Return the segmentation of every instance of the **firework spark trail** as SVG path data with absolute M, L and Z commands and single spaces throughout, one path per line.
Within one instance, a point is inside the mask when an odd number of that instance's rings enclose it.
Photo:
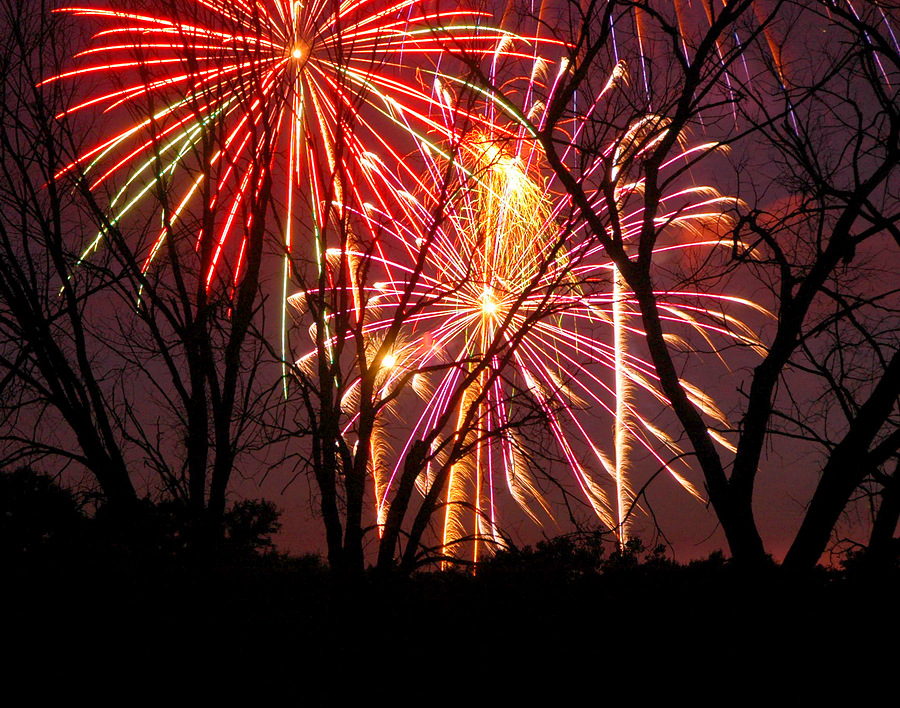
M 669 61 L 654 45 L 659 45 L 661 36 L 665 37 L 663 42 L 668 52 L 670 32 L 676 33 L 682 60 L 690 65 L 697 58 L 692 54 L 703 34 L 713 28 L 723 12 L 729 5 L 728 0 L 698 3 L 702 8 L 702 13 L 695 4 L 681 0 L 652 0 L 644 7 L 636 5 L 632 8 L 629 31 L 633 34 L 637 47 L 637 60 L 648 108 L 654 110 L 652 103 L 653 91 L 650 65 L 657 61 Z M 739 118 L 733 83 L 738 76 L 731 64 L 738 59 L 742 68 L 742 81 L 753 82 L 745 51 L 747 37 L 742 38 L 741 32 L 735 28 L 712 39 L 715 58 L 723 68 L 724 85 L 734 101 L 733 111 L 735 120 Z M 752 9 L 782 90 L 786 93 L 786 83 L 780 48 L 772 29 L 773 8 L 758 0 L 753 0 Z M 611 26 L 611 34 L 617 58 L 629 49 L 621 44 L 615 26 Z M 756 30 L 748 27 L 746 31 L 750 37 L 755 37 Z M 662 23 L 666 23 L 670 26 L 663 32 Z M 794 121 L 793 107 L 789 107 Z
M 660 23 L 666 16 L 677 32 L 682 58 L 689 63 L 694 60 L 691 44 L 696 44 L 696 37 L 711 28 L 729 4 L 728 0 L 724 0 L 699 3 L 702 13 L 693 5 L 682 0 L 650 0 L 646 9 L 636 4 L 631 11 L 631 31 L 636 39 L 638 63 L 648 105 L 652 96 L 648 64 L 662 57 L 653 56 L 654 33 L 647 18 L 649 7 Z M 742 68 L 742 80 L 752 85 L 753 77 L 747 62 L 746 41 L 758 31 L 783 96 L 788 102 L 788 112 L 792 130 L 797 131 L 797 118 L 790 94 L 790 70 L 782 57 L 783 41 L 779 38 L 778 25 L 780 21 L 779 4 L 758 0 L 751 2 L 756 28 L 747 26 L 745 36 L 734 27 L 726 36 L 716 37 L 714 43 L 716 58 L 726 70 L 723 74 L 726 87 L 734 100 L 733 84 L 738 75 L 730 65 L 738 57 Z M 845 8 L 857 19 L 861 19 L 860 8 L 868 5 L 871 11 L 866 20 L 874 27 L 883 25 L 895 49 L 900 49 L 900 43 L 891 21 L 891 16 L 881 0 L 871 0 L 867 3 L 850 0 L 832 0 L 835 8 Z M 616 56 L 628 50 L 618 42 L 616 28 L 613 24 L 611 30 Z M 891 85 L 879 54 L 875 53 L 873 57 L 886 84 Z M 830 13 L 827 2 L 821 7 L 824 14 Z M 736 121 L 738 108 L 736 100 L 733 111 Z M 669 40 L 667 33 L 665 43 L 667 48 Z
M 628 510 L 631 494 L 627 484 L 629 455 L 630 451 L 629 436 L 629 410 L 632 405 L 630 384 L 625 357 L 627 349 L 624 309 L 628 295 L 627 285 L 618 269 L 613 267 L 613 309 L 615 389 L 616 409 L 615 414 L 614 454 L 617 506 L 617 537 L 621 548 L 628 537 Z
M 448 473 L 441 537 L 445 555 L 453 556 L 466 541 L 476 562 L 482 544 L 502 545 L 494 491 L 501 477 L 520 506 L 535 520 L 551 514 L 530 469 L 527 446 L 516 430 L 525 410 L 539 411 L 577 483 L 599 518 L 624 539 L 634 499 L 627 477 L 628 444 L 640 445 L 692 495 L 701 495 L 663 456 L 681 454 L 679 447 L 639 411 L 627 391 L 643 392 L 667 406 L 651 365 L 624 347 L 625 334 L 642 337 L 628 294 L 596 240 L 564 215 L 568 202 L 541 178 L 542 155 L 527 129 L 509 121 L 509 106 L 488 106 L 482 113 L 493 118 L 461 128 L 451 120 L 442 134 L 456 134 L 455 140 L 443 146 L 423 141 L 421 151 L 426 170 L 415 196 L 377 161 L 368 163 L 401 205 L 387 213 L 371 205 L 361 216 L 385 228 L 385 242 L 396 241 L 384 263 L 394 275 L 368 289 L 366 329 L 372 340 L 387 337 L 398 321 L 403 322 L 403 334 L 391 343 L 391 375 L 384 380 L 385 393 L 408 373 L 432 381 L 424 387 L 425 407 L 413 422 L 393 470 L 373 469 L 379 520 L 383 519 L 390 492 L 412 440 L 425 438 L 442 419 L 456 421 L 435 447 L 458 446 L 456 459 L 434 459 L 419 481 L 424 493 L 442 468 Z M 698 333 L 709 344 L 716 340 L 758 347 L 756 336 L 739 319 L 724 312 L 724 307 L 763 311 L 753 303 L 736 297 L 683 290 L 657 293 L 665 321 Z M 660 123 L 650 117 L 638 122 L 607 151 L 618 167 L 613 174 L 624 241 L 636 236 L 642 224 L 642 211 L 624 211 L 628 196 L 640 193 L 641 183 L 626 181 L 627 163 L 655 144 L 646 134 Z M 707 187 L 689 186 L 663 200 L 677 205 L 656 219 L 659 229 L 701 232 L 733 202 Z M 604 410 L 616 424 L 614 461 L 595 442 L 590 420 Z M 724 416 L 699 389 L 684 382 L 690 399 L 719 426 L 728 429 Z M 716 248 L 723 242 L 708 238 L 660 247 L 660 253 Z M 523 95 L 536 97 L 525 112 L 538 124 L 543 120 L 534 84 L 540 71 L 532 71 Z M 594 471 L 603 469 L 615 479 L 617 501 L 611 505 Z M 712 150 L 712 145 L 692 146 L 672 162 Z M 603 343 L 600 329 L 613 326 L 613 343 Z M 444 99 L 443 116 L 453 118 L 455 105 Z M 577 136 L 585 117 L 578 116 L 568 135 Z M 606 379 L 605 370 L 614 372 L 613 385 Z
M 286 302 L 299 232 L 311 231 L 320 263 L 330 238 L 369 238 L 374 234 L 336 235 L 348 208 L 373 198 L 382 204 L 381 183 L 368 180 L 357 166 L 375 150 L 390 158 L 398 171 L 408 170 L 397 147 L 397 130 L 436 133 L 443 125 L 432 120 L 434 99 L 415 72 L 431 75 L 441 55 L 493 49 L 504 33 L 490 28 L 490 16 L 461 6 L 443 10 L 431 0 L 355 0 L 348 2 L 281 0 L 175 0 L 157 5 L 155 14 L 112 5 L 107 8 L 73 7 L 61 10 L 99 23 L 93 46 L 77 55 L 84 64 L 47 79 L 45 83 L 92 76 L 109 88 L 69 108 L 66 115 L 101 110 L 112 126 L 128 120 L 128 125 L 81 154 L 57 175 L 79 173 L 94 192 L 112 190 L 107 205 L 109 228 L 116 227 L 165 192 L 173 194 L 173 205 L 163 206 L 163 226 L 143 249 L 145 274 L 179 228 L 193 237 L 206 290 L 229 276 L 233 288 L 241 279 L 253 211 L 262 219 L 268 206 L 255 204 L 267 179 L 276 183 L 282 259 L 282 302 Z M 192 226 L 190 207 L 194 204 L 218 217 L 205 229 Z M 108 235 L 102 230 L 81 257 L 87 258 Z M 282 352 L 286 351 L 286 321 L 282 312 Z

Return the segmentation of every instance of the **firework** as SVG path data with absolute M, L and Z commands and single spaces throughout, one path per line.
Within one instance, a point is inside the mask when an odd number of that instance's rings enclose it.
M 377 197 L 381 186 L 360 176 L 356 166 L 373 149 L 403 168 L 394 144 L 403 131 L 433 132 L 441 126 L 430 121 L 431 87 L 424 79 L 442 54 L 467 52 L 485 41 L 496 44 L 498 33 L 480 28 L 490 18 L 465 8 L 440 9 L 425 0 L 359 0 L 352 2 L 281 0 L 172 0 L 144 7 L 138 3 L 104 8 L 75 7 L 62 10 L 100 22 L 91 48 L 78 55 L 81 65 L 47 80 L 56 82 L 86 76 L 107 87 L 68 109 L 67 115 L 102 111 L 106 125 L 122 126 L 82 153 L 58 175 L 77 174 L 95 195 L 106 194 L 107 225 L 84 253 L 85 258 L 129 215 L 146 217 L 149 202 L 160 211 L 162 224 L 145 243 L 131 245 L 143 260 L 143 272 L 166 253 L 167 239 L 190 239 L 198 257 L 198 280 L 207 291 L 216 284 L 237 286 L 246 270 L 250 252 L 260 256 L 262 233 L 276 225 L 286 299 L 293 257 L 300 243 L 300 257 L 316 262 L 331 240 L 363 238 L 341 231 L 347 207 Z
M 542 60 L 523 80 L 526 109 L 519 113 L 508 104 L 488 104 L 478 125 L 454 123 L 456 105 L 446 99 L 442 109 L 454 142 L 440 146 L 422 142 L 424 174 L 414 195 L 376 161 L 368 163 L 400 205 L 387 214 L 370 205 L 363 215 L 394 241 L 384 280 L 368 288 L 364 329 L 379 352 L 389 347 L 377 385 L 387 398 L 404 381 L 411 381 L 426 400 L 397 456 L 402 461 L 411 443 L 450 421 L 448 433 L 435 440 L 436 457 L 418 481 L 423 493 L 440 480 L 447 480 L 441 542 L 446 555 L 460 555 L 459 547 L 470 543 L 470 558 L 477 561 L 485 545 L 502 546 L 495 492 L 504 485 L 527 514 L 537 521 L 551 513 L 535 479 L 525 423 L 537 421 L 548 431 L 595 514 L 624 541 L 635 496 L 628 479 L 629 447 L 642 446 L 693 496 L 701 495 L 667 458 L 682 454 L 675 443 L 637 408 L 633 392 L 643 392 L 665 406 L 652 366 L 628 348 L 628 339 L 641 337 L 639 318 L 621 279 L 599 245 L 568 212 L 568 203 L 543 176 L 543 155 L 528 126 L 541 125 L 544 102 L 537 97 L 540 86 L 551 93 L 566 65 L 561 61 L 556 79 L 541 83 L 550 63 Z M 754 334 L 724 308 L 761 309 L 741 298 L 682 290 L 658 295 L 665 318 L 699 334 L 707 341 L 717 338 L 758 347 Z M 707 235 L 659 249 L 672 252 L 719 247 L 720 243 L 704 226 L 722 219 L 722 210 L 734 202 L 705 187 L 690 186 L 666 198 L 673 208 L 657 218 L 658 226 L 680 234 L 690 230 Z M 620 211 L 617 215 L 626 242 L 641 229 L 642 212 L 626 210 L 629 197 L 641 193 L 641 181 L 628 182 L 628 165 L 654 146 L 661 122 L 651 115 L 636 122 L 606 150 Z M 399 467 L 382 463 L 386 455 L 371 455 L 378 521 L 382 523 Z M 698 388 L 684 383 L 692 400 L 721 428 L 728 429 L 726 418 Z M 596 443 L 598 414 L 605 412 L 616 425 L 612 455 Z M 606 472 L 614 478 L 617 494 L 611 503 L 601 480 Z M 611 90 L 624 73 L 619 66 L 603 92 Z M 568 134 L 576 137 L 587 116 L 580 115 Z M 686 155 L 712 150 L 711 144 L 687 149 Z M 516 114 L 528 118 L 518 124 L 507 117 Z M 298 363 L 308 367 L 313 352 Z M 711 431 L 726 446 L 725 436 Z

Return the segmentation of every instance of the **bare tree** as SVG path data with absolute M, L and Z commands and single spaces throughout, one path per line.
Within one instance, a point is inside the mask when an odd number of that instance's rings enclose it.
M 643 224 L 636 242 L 630 245 L 598 212 L 597 203 L 613 214 L 617 212 L 615 169 L 590 138 L 573 146 L 560 140 L 554 123 L 565 114 L 563 98 L 548 111 L 554 119 L 535 127 L 554 170 L 624 278 L 639 305 L 650 353 L 662 386 L 692 446 L 714 508 L 736 560 L 759 563 L 766 555 L 753 514 L 754 483 L 767 446 L 786 418 L 807 438 L 811 417 L 834 404 L 844 418 L 819 427 L 816 437 L 826 451 L 821 480 L 786 563 L 796 567 L 814 564 L 823 551 L 837 519 L 863 480 L 896 454 L 896 412 L 899 360 L 893 326 L 872 326 L 873 317 L 895 317 L 893 281 L 858 268 L 863 252 L 897 237 L 896 181 L 898 172 L 897 54 L 881 4 L 800 3 L 774 8 L 765 17 L 752 2 L 726 2 L 704 25 L 689 28 L 651 3 L 638 3 L 648 35 L 667 45 L 668 70 L 651 72 L 636 93 L 646 92 L 646 111 L 657 117 L 645 140 L 651 146 L 641 160 Z M 685 130 L 700 123 L 739 150 L 750 141 L 783 168 L 778 178 L 793 200 L 781 215 L 749 208 L 736 223 L 732 264 L 755 274 L 770 287 L 778 326 L 765 342 L 765 355 L 746 382 L 734 456 L 728 460 L 714 443 L 708 424 L 679 377 L 681 354 L 669 338 L 654 284 L 663 275 L 654 260 L 665 180 L 660 168 L 671 159 Z M 592 91 L 592 67 L 609 54 L 611 6 L 604 21 L 583 15 L 563 96 Z M 772 22 L 780 11 L 828 33 L 829 41 L 790 36 L 780 52 Z M 828 382 L 824 400 L 803 402 L 817 407 L 800 411 L 790 397 L 798 372 L 812 373 Z M 799 42 L 816 59 L 805 66 L 785 61 L 789 41 Z M 870 360 L 865 377 L 850 370 L 850 348 Z M 571 146 L 585 157 L 580 171 L 558 157 Z M 735 116 L 728 130 L 728 112 Z
M 446 226 L 448 203 L 454 184 L 435 186 L 435 202 L 422 209 L 400 209 L 392 215 L 421 235 L 401 281 L 391 284 L 389 296 L 384 294 L 384 259 L 378 255 L 385 239 L 360 240 L 361 228 L 353 228 L 349 209 L 333 227 L 339 241 L 322 228 L 321 252 L 331 254 L 326 264 L 309 264 L 318 277 L 312 282 L 300 281 L 301 291 L 292 299 L 300 313 L 301 333 L 308 325 L 314 347 L 300 355 L 293 371 L 300 408 L 300 431 L 311 443 L 303 462 L 312 471 L 320 492 L 331 566 L 340 573 L 361 572 L 365 562 L 363 542 L 366 533 L 378 532 L 378 567 L 385 572 L 395 566 L 399 544 L 401 568 L 407 573 L 423 562 L 458 559 L 456 550 L 444 543 L 428 544 L 423 540 L 438 512 L 454 506 L 474 506 L 468 501 L 446 499 L 448 481 L 457 467 L 485 438 L 509 435 L 512 428 L 530 424 L 532 416 L 511 420 L 502 428 L 487 428 L 485 408 L 491 387 L 508 379 L 507 366 L 534 322 L 560 312 L 556 294 L 571 291 L 574 264 L 559 270 L 557 255 L 563 250 L 568 229 L 555 232 L 528 284 L 506 306 L 491 337 L 475 354 L 452 359 L 424 356 L 420 340 L 410 345 L 410 325 L 430 309 L 450 305 L 461 290 L 485 286 L 473 272 L 435 288 L 432 273 L 440 233 Z M 421 381 L 428 376 L 453 381 L 443 393 L 442 405 L 424 426 L 417 427 L 396 417 L 401 398 L 434 394 Z M 401 453 L 393 485 L 381 481 L 387 465 L 384 432 L 389 427 L 409 427 L 414 434 Z M 457 539 L 453 543 L 497 543 L 482 531 Z M 366 505 L 380 508 L 373 520 Z
M 897 405 L 900 394 L 900 344 L 895 331 L 898 323 L 896 269 L 900 207 L 896 197 L 900 170 L 900 115 L 896 85 L 900 74 L 900 54 L 883 9 L 874 2 L 855 7 L 835 1 L 801 6 L 801 10 L 833 37 L 819 57 L 822 73 L 800 71 L 785 78 L 788 98 L 795 106 L 788 121 L 777 121 L 762 131 L 786 167 L 787 184 L 796 195 L 799 224 L 781 216 L 759 233 L 781 275 L 780 320 L 769 361 L 812 371 L 824 380 L 825 395 L 820 405 L 834 409 L 820 435 L 825 441 L 826 455 L 818 485 L 784 564 L 796 567 L 813 566 L 824 551 L 841 513 L 867 477 L 885 479 L 879 471 L 900 449 Z
M 67 47 L 61 39 L 72 29 L 63 17 L 49 15 L 49 7 L 7 1 L 2 8 L 5 52 L 0 73 L 2 77 L 2 168 L 0 226 L 0 318 L 5 457 L 6 465 L 37 456 L 58 455 L 89 468 L 111 504 L 127 506 L 135 497 L 110 394 L 104 359 L 90 330 L 88 320 L 92 299 L 106 297 L 116 286 L 107 259 L 89 265 L 77 281 L 70 275 L 90 234 L 83 224 L 73 220 L 74 202 L 71 184 L 56 182 L 55 175 L 66 163 L 69 134 L 55 117 L 71 98 L 61 87 L 50 92 L 38 86 L 44 77 L 60 69 Z M 54 435 L 61 420 L 78 444 L 74 451 L 65 436 Z
M 577 258 L 560 265 L 570 229 L 555 230 L 527 283 L 503 304 L 490 337 L 474 351 L 436 357 L 422 351 L 429 338 L 412 334 L 410 325 L 430 310 L 454 306 L 461 290 L 483 290 L 485 280 L 473 270 L 436 288 L 432 273 L 448 206 L 444 201 L 453 190 L 444 184 L 428 221 L 420 211 L 406 215 L 417 220 L 423 235 L 401 281 L 392 283 L 390 296 L 384 296 L 374 279 L 386 277 L 375 253 L 376 241 L 333 256 L 334 268 L 313 287 L 306 287 L 294 299 L 313 335 L 315 347 L 299 358 L 294 371 L 301 406 L 301 429 L 312 445 L 306 462 L 317 480 L 329 543 L 329 560 L 336 571 L 359 572 L 364 566 L 363 536 L 378 531 L 378 568 L 386 572 L 395 566 L 399 547 L 400 568 L 408 573 L 423 562 L 448 561 L 465 562 L 456 546 L 464 544 L 495 546 L 504 542 L 488 524 L 469 533 L 454 531 L 451 539 L 428 544 L 426 537 L 439 512 L 450 513 L 466 508 L 479 518 L 478 499 L 461 497 L 449 492 L 452 479 L 488 439 L 510 438 L 547 418 L 527 382 L 513 378 L 510 366 L 523 341 L 539 321 L 561 315 L 573 305 Z M 489 425 L 488 417 L 498 414 L 489 392 L 498 385 L 507 386 L 507 405 L 520 405 L 520 416 L 510 414 L 504 425 Z M 416 398 L 442 396 L 431 418 L 405 421 L 396 409 L 413 410 Z M 390 428 L 409 429 L 411 436 L 397 456 L 391 455 L 384 431 Z M 353 286 L 341 264 L 354 263 L 357 270 Z M 345 301 L 354 288 L 363 294 L 355 308 Z M 446 383 L 438 393 L 424 382 L 428 377 Z M 385 482 L 392 468 L 397 471 L 393 482 Z M 378 507 L 374 516 L 366 506 Z
M 174 456 L 159 449 L 159 443 L 142 434 L 140 442 L 147 455 L 155 460 L 173 495 L 186 503 L 192 524 L 207 538 L 221 535 L 229 485 L 240 454 L 270 442 L 260 425 L 279 388 L 274 361 L 265 374 L 269 351 L 262 340 L 265 327 L 263 299 L 264 262 L 267 244 L 278 254 L 278 238 L 269 231 L 273 208 L 273 172 L 279 138 L 277 118 L 293 98 L 286 85 L 267 93 L 262 63 L 264 44 L 234 46 L 225 39 L 211 46 L 205 43 L 225 31 L 240 32 L 238 21 L 192 3 L 171 2 L 162 7 L 174 31 L 169 47 L 143 39 L 145 31 L 156 29 L 152 20 L 146 28 L 132 28 L 127 18 L 122 30 L 131 47 L 135 84 L 124 89 L 140 126 L 136 144 L 145 141 L 143 170 L 152 198 L 142 219 L 159 219 L 161 229 L 136 233 L 124 225 L 122 206 L 112 211 L 89 194 L 106 244 L 112 250 L 136 300 L 135 312 L 144 330 L 144 355 L 138 362 L 174 421 L 179 444 Z M 257 27 L 265 21 L 257 10 L 244 20 Z M 190 127 L 173 140 L 171 123 Z M 177 70 L 154 68 L 165 61 L 176 62 Z M 153 380 L 160 368 L 166 373 L 159 384 Z M 134 86 L 144 89 L 136 99 Z M 122 191 L 113 200 L 121 203 Z
M 401 568 L 413 569 L 419 557 L 455 558 L 447 540 L 464 541 L 455 511 L 467 506 L 479 518 L 465 543 L 502 545 L 502 533 L 480 512 L 479 483 L 467 498 L 456 485 L 470 465 L 486 465 L 488 441 L 504 440 L 510 453 L 502 460 L 512 494 L 532 518 L 547 509 L 530 476 L 536 456 L 527 459 L 520 429 L 537 422 L 552 432 L 559 462 L 547 475 L 554 485 L 567 473 L 579 481 L 586 501 L 609 529 L 619 526 L 599 482 L 585 469 L 587 456 L 605 476 L 608 461 L 590 438 L 585 457 L 572 450 L 559 415 L 592 407 L 577 394 L 578 379 L 597 381 L 578 354 L 561 353 L 558 360 L 529 369 L 521 361 L 567 337 L 565 323 L 550 335 L 541 326 L 579 313 L 569 330 L 613 321 L 617 297 L 610 293 L 609 262 L 596 263 L 598 231 L 584 228 L 583 213 L 551 198 L 542 173 L 544 159 L 559 159 L 556 131 L 542 126 L 562 118 L 555 93 L 572 70 L 573 57 L 552 56 L 507 76 L 497 48 L 487 69 L 482 56 L 456 56 L 465 71 L 456 85 L 440 88 L 439 104 L 447 115 L 465 117 L 439 145 L 422 146 L 420 192 L 413 195 L 378 159 L 370 162 L 393 206 L 349 205 L 330 222 L 331 238 L 323 236 L 317 251 L 330 257 L 312 262 L 295 298 L 314 343 L 312 350 L 299 349 L 295 374 L 302 406 L 301 430 L 312 438 L 312 450 L 305 461 L 317 479 L 328 536 L 329 556 L 334 568 L 363 569 L 363 534 L 379 530 L 378 563 L 383 570 L 394 565 L 401 540 Z M 589 155 L 615 161 L 609 189 L 616 208 L 595 215 L 604 228 L 618 228 L 643 186 L 633 176 L 666 123 L 622 102 L 613 102 L 606 125 L 575 119 L 572 134 L 589 133 L 596 141 Z M 442 402 L 406 423 L 395 421 L 391 409 L 429 377 L 441 382 L 423 393 Z M 451 351 L 435 323 L 454 311 L 474 313 L 471 320 L 459 319 L 468 344 Z M 382 430 L 407 427 L 386 479 L 378 470 L 385 448 Z M 660 217 L 670 226 L 702 221 L 695 207 L 683 204 Z M 440 513 L 454 530 L 430 546 L 422 541 Z M 502 386 L 522 408 L 523 416 L 515 420 L 506 413 L 507 401 L 493 396 Z M 604 73 L 604 92 L 624 76 L 615 62 Z M 659 399 L 663 395 L 633 368 L 628 376 Z M 551 62 L 560 68 L 557 83 L 537 79 Z M 706 206 L 715 213 L 726 201 L 704 189 Z M 367 526 L 362 520 L 367 497 L 379 511 Z M 574 338 L 573 350 L 593 348 L 588 334 Z M 658 444 L 673 451 L 678 447 L 654 428 Z M 509 92 L 520 79 L 527 86 L 520 97 Z M 502 120 L 491 115 L 502 110 L 512 118 L 505 128 Z M 591 63 L 586 69 L 594 79 L 604 70 Z M 570 106 L 571 93 L 564 89 L 563 106 Z M 661 184 L 660 204 L 670 197 Z M 508 54 L 522 64 L 517 48 Z M 467 91 L 480 83 L 487 91 Z M 374 494 L 365 489 L 371 476 Z
M 88 111 L 70 60 L 66 16 L 26 12 L 24 3 L 9 4 L 11 38 L 21 50 L 21 60 L 5 67 L 4 163 L 6 200 L 3 213 L 4 368 L 20 398 L 9 402 L 7 424 L 41 420 L 51 408 L 61 415 L 79 443 L 80 453 L 70 452 L 65 443 L 52 450 L 29 434 L 12 431 L 4 437 L 20 446 L 11 454 L 53 453 L 71 457 L 92 470 L 109 501 L 136 496 L 128 465 L 137 465 L 154 473 L 142 492 L 161 493 L 184 503 L 190 524 L 204 541 L 221 535 L 230 481 L 240 455 L 269 444 L 260 423 L 278 386 L 278 365 L 263 373 L 269 350 L 263 345 L 263 257 L 271 195 L 275 112 L 258 111 L 255 79 L 214 84 L 202 97 L 183 78 L 171 89 L 154 73 L 156 44 L 146 43 L 140 29 L 114 28 L 129 50 L 125 67 L 102 100 L 127 104 L 138 127 L 115 138 L 118 145 L 140 146 L 110 174 L 122 180 L 109 195 L 103 191 L 114 179 L 97 179 L 99 161 L 85 162 L 84 130 Z M 176 56 L 185 77 L 198 78 L 196 38 L 187 34 L 208 19 L 172 4 L 173 24 L 182 32 L 163 47 Z M 258 148 L 246 154 L 229 146 L 227 115 L 203 113 L 226 96 L 236 114 L 249 117 L 246 140 Z M 197 127 L 186 131 L 173 158 L 171 128 L 156 102 L 167 99 L 181 109 L 177 121 L 197 120 Z M 217 239 L 231 215 L 235 222 L 230 236 L 242 246 L 230 253 Z M 226 203 L 229 174 L 252 186 Z M 254 60 L 225 47 L 219 62 Z M 188 204 L 183 194 L 188 179 L 197 187 L 197 198 Z M 110 50 L 98 50 L 123 53 L 121 41 Z

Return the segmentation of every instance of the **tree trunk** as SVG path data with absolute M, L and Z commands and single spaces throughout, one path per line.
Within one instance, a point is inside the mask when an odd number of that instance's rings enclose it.
M 875 517 L 868 548 L 868 555 L 876 564 L 893 562 L 898 557 L 898 545 L 894 536 L 900 517 L 900 472 L 900 461 L 895 466 L 894 472 L 886 482 L 882 491 L 881 502 Z
M 893 409 L 900 391 L 900 350 L 893 356 L 878 383 L 853 420 L 848 432 L 832 452 L 822 472 L 822 476 L 797 536 L 784 560 L 784 565 L 795 568 L 812 568 L 825 551 L 836 523 L 852 495 L 873 465 L 868 449 Z

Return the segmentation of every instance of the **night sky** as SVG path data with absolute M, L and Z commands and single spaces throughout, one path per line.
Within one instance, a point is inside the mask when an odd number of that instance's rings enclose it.
M 510 5 L 455 12 L 445 3 L 364 1 L 333 18 L 334 5 L 291 7 L 261 0 L 256 8 L 184 2 L 128 17 L 115 2 L 53 15 L 6 6 L 4 27 L 15 50 L 4 69 L 3 289 L 0 293 L 0 372 L 10 389 L 0 422 L 0 464 L 52 474 L 68 486 L 116 497 L 98 469 L 127 469 L 133 496 L 180 501 L 191 524 L 218 523 L 233 502 L 265 497 L 282 510 L 279 550 L 327 555 L 322 482 L 302 460 L 317 453 L 303 396 L 333 385 L 339 424 L 317 441 L 338 463 L 336 517 L 346 523 L 363 448 L 360 540 L 347 533 L 347 557 L 373 563 L 411 444 L 443 415 L 433 440 L 457 461 L 425 465 L 400 533 L 404 540 L 429 484 L 445 484 L 468 511 L 459 529 L 442 532 L 446 488 L 420 542 L 436 553 L 443 538 L 475 533 L 476 506 L 484 538 L 506 536 L 515 546 L 615 524 L 616 414 L 614 264 L 624 278 L 625 363 L 631 367 L 629 486 L 639 498 L 627 531 L 683 563 L 720 551 L 739 556 L 742 516 L 729 507 L 751 477 L 753 518 L 765 552 L 781 563 L 805 520 L 838 504 L 826 547 L 838 553 L 868 546 L 874 515 L 887 508 L 898 451 L 898 228 L 900 220 L 900 54 L 897 9 L 876 1 L 727 2 L 713 15 L 684 3 L 591 4 L 582 23 L 575 4 L 551 0 L 538 9 Z M 51 360 L 53 341 L 84 384 L 75 395 Z M 364 395 L 393 400 L 367 434 Z M 642 295 L 644 285 L 661 308 L 658 343 Z M 35 289 L 27 309 L 14 296 L 16 277 Z M 80 326 L 63 303 L 64 281 L 77 296 Z M 46 124 L 59 143 L 53 150 L 35 138 Z M 27 326 L 47 313 L 47 340 Z M 718 458 L 694 454 L 698 435 Z M 76 423 L 95 420 L 95 442 Z M 739 456 L 756 444 L 758 466 Z M 682 381 L 683 404 L 665 387 Z M 293 375 L 277 361 L 301 362 Z M 316 369 L 327 352 L 334 369 Z M 301 310 L 284 304 L 300 292 Z

